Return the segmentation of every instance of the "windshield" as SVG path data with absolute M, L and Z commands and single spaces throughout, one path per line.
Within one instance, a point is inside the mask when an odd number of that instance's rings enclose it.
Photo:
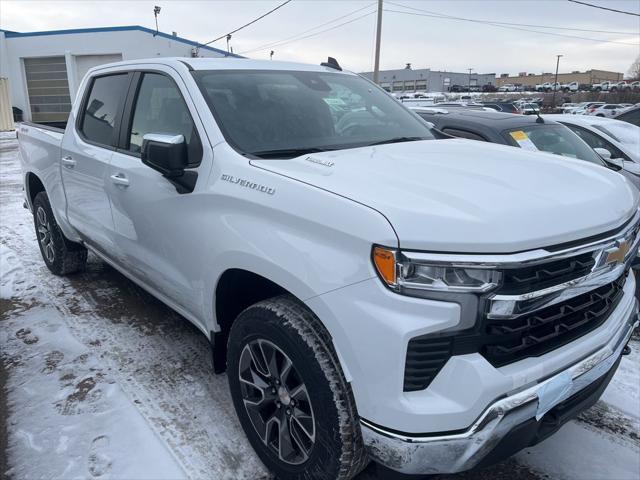
M 435 138 L 428 126 L 388 94 L 366 80 L 355 75 L 323 72 L 237 70 L 233 71 L 194 71 L 194 76 L 227 141 L 241 153 L 267 158 L 289 158 L 313 152 L 388 143 Z
M 580 159 L 603 166 L 605 164 L 592 148 L 568 128 L 562 125 L 543 125 L 534 125 L 517 128 L 505 131 L 503 135 L 511 145 L 532 151 L 539 151 L 551 153 L 571 158 Z

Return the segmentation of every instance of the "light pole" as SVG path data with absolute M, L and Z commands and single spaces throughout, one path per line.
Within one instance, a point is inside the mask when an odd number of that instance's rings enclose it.
M 159 6 L 154 6 L 154 14 L 156 26 L 156 32 L 154 33 L 154 37 L 158 32 L 158 15 L 159 15 L 161 11 L 161 7 Z
M 373 78 L 373 82 L 377 84 L 379 79 L 379 71 L 380 49 L 381 38 L 382 18 L 383 4 L 383 0 L 378 0 L 377 23 L 376 37 L 375 54 L 374 67 Z
M 471 73 L 473 69 L 474 68 L 469 68 L 468 71 L 469 71 L 468 82 L 468 90 L 469 94 L 471 92 L 470 88 L 471 84 Z
M 230 47 L 229 48 L 229 43 L 232 37 L 232 35 L 231 34 L 227 34 L 226 38 L 227 48 L 227 56 L 229 55 Z
M 560 58 L 564 55 L 558 54 L 557 57 L 557 61 L 555 74 L 555 78 L 553 87 L 552 104 L 552 108 L 555 109 L 555 96 L 557 88 L 558 74 L 559 62 Z

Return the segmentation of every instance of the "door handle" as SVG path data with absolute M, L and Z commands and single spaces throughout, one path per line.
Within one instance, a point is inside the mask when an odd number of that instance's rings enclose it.
M 119 185 L 124 187 L 128 187 L 129 185 L 129 181 L 124 175 L 124 174 L 119 173 L 117 174 L 111 175 L 111 179 L 114 184 Z
M 76 161 L 70 156 L 66 156 L 62 157 L 61 161 L 63 165 L 64 166 L 68 168 L 74 168 L 76 164 Z

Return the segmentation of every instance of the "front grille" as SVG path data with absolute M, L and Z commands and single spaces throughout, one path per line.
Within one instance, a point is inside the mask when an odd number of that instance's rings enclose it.
M 514 295 L 539 290 L 573 280 L 584 276 L 590 273 L 595 264 L 595 259 L 592 251 L 584 254 L 537 265 L 515 269 L 508 269 L 504 271 L 503 281 L 500 290 L 500 294 L 505 294 Z
M 624 275 L 616 281 L 558 304 L 550 306 L 515 319 L 484 320 L 484 337 L 479 351 L 493 366 L 502 366 L 528 357 L 541 355 L 562 346 L 602 325 L 623 297 Z
M 507 319 L 488 319 L 484 314 L 477 326 L 469 330 L 447 334 L 428 334 L 411 339 L 408 344 L 404 380 L 404 391 L 415 391 L 427 388 L 451 356 L 480 352 L 494 367 L 503 366 L 529 357 L 539 356 L 561 347 L 601 326 L 617 306 L 623 296 L 623 289 L 627 276 L 626 272 L 615 281 L 562 302 L 519 317 Z

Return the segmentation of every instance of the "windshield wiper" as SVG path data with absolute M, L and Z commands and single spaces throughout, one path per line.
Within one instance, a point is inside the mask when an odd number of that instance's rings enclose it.
M 396 137 L 389 139 L 368 144 L 365 146 L 373 146 L 387 144 L 406 142 L 417 141 L 421 140 L 425 140 L 428 138 L 422 137 Z
M 253 152 L 247 152 L 251 155 L 258 157 L 267 159 L 272 158 L 292 158 L 307 154 L 314 153 L 324 152 L 329 150 L 329 149 L 317 147 L 310 147 L 308 148 L 300 148 L 278 149 L 268 150 Z

